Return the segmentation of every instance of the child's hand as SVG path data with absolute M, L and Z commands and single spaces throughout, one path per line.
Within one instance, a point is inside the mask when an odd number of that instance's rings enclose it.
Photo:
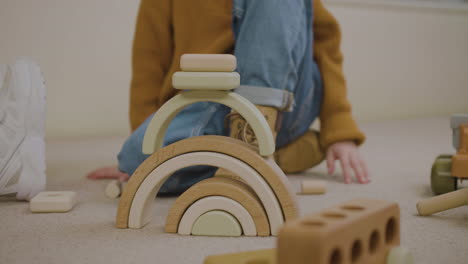
M 335 161 L 340 159 L 341 166 L 344 176 L 344 180 L 347 184 L 351 183 L 351 173 L 354 169 L 354 173 L 360 183 L 367 183 L 369 182 L 367 166 L 358 151 L 358 148 L 354 142 L 350 141 L 343 141 L 332 144 L 327 151 L 327 161 L 328 173 L 331 174 L 335 171 Z
M 128 181 L 129 177 L 129 175 L 120 171 L 116 166 L 111 166 L 113 167 L 105 167 L 99 168 L 89 173 L 87 176 L 88 179 L 98 180 L 99 179 L 117 179 L 121 181 Z

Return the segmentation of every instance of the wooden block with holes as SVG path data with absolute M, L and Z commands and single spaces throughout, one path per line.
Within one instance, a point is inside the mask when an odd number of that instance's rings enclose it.
M 286 224 L 278 235 L 277 262 L 283 264 L 287 263 L 302 264 L 310 263 L 319 264 L 349 264 L 353 263 L 384 264 L 391 249 L 400 244 L 400 219 L 399 206 L 395 203 L 377 200 L 355 199 L 340 205 Z

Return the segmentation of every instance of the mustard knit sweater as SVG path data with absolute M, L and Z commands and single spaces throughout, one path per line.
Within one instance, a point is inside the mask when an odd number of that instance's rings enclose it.
M 132 77 L 130 93 L 130 118 L 132 130 L 136 129 L 149 115 L 153 113 L 178 92 L 176 89 L 172 88 L 171 79 L 173 73 L 180 70 L 180 55 L 187 53 L 209 53 L 213 54 L 232 53 L 234 44 L 234 38 L 232 30 L 232 0 L 142 0 L 138 14 L 133 46 L 132 67 Z M 321 130 L 320 143 L 325 149 L 334 142 L 346 140 L 352 140 L 359 144 L 363 142 L 365 137 L 356 124 L 351 115 L 351 107 L 346 95 L 346 86 L 342 68 L 343 57 L 340 48 L 341 35 L 338 23 L 335 19 L 325 8 L 320 0 L 314 0 L 314 19 L 313 23 L 314 43 L 314 57 L 320 69 L 324 85 L 324 95 L 320 112 Z

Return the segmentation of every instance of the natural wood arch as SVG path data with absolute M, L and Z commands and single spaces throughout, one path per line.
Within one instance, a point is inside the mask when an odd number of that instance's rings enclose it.
M 165 231 L 169 233 L 176 233 L 180 222 L 186 210 L 196 201 L 209 196 L 222 196 L 234 200 L 243 206 L 249 213 L 253 219 L 256 227 L 257 235 L 260 236 L 270 236 L 270 228 L 268 219 L 263 207 L 255 193 L 244 183 L 233 179 L 220 177 L 215 177 L 201 181 L 193 186 L 179 197 L 177 199 L 171 208 L 166 219 Z
M 245 143 L 235 139 L 219 136 L 201 136 L 185 139 L 170 145 L 154 153 L 140 165 L 130 179 L 124 191 L 120 200 L 116 220 L 116 226 L 119 228 L 129 228 L 128 222 L 130 213 L 130 209 L 135 195 L 140 186 L 147 176 L 157 167 L 164 162 L 174 157 L 187 153 L 201 151 L 208 151 L 222 153 L 234 157 L 256 169 L 269 185 L 279 202 L 283 213 L 284 220 L 287 221 L 297 218 L 299 214 L 297 204 L 294 193 L 291 188 L 286 177 L 279 167 L 271 160 L 266 160 L 257 154 L 255 148 Z
M 260 155 L 265 156 L 272 155 L 275 150 L 275 142 L 269 126 L 261 112 L 249 101 L 245 98 L 233 92 L 225 91 L 214 91 L 194 90 L 181 93 L 173 97 L 162 106 L 153 117 L 148 126 L 145 133 L 142 149 L 144 154 L 151 154 L 161 148 L 168 127 L 173 118 L 184 108 L 194 103 L 201 102 L 213 102 L 222 104 L 227 106 L 238 112 L 249 124 L 252 128 L 258 140 Z
M 270 223 L 271 233 L 276 236 L 276 230 L 279 230 L 284 223 L 281 207 L 275 195 L 268 184 L 261 175 L 251 167 L 243 162 L 233 157 L 221 153 L 209 152 L 193 152 L 177 156 L 163 163 L 155 169 L 148 175 L 135 194 L 130 210 L 128 224 L 129 228 L 140 228 L 150 221 L 151 215 L 151 208 L 155 197 L 160 188 L 167 178 L 175 172 L 183 168 L 198 165 L 204 165 L 220 167 L 228 170 L 234 172 L 252 188 L 258 196 L 264 207 Z

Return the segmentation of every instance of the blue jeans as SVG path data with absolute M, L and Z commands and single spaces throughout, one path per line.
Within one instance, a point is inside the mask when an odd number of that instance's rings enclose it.
M 237 58 L 237 70 L 241 76 L 241 86 L 235 91 L 255 104 L 275 107 L 283 111 L 282 125 L 276 138 L 276 147 L 279 148 L 293 141 L 306 132 L 319 113 L 323 90 L 320 73 L 317 65 L 313 59 L 312 4 L 311 0 L 254 0 L 233 0 L 233 29 L 235 37 L 235 45 L 234 54 Z M 229 135 L 224 125 L 224 118 L 231 110 L 226 106 L 210 102 L 200 102 L 189 106 L 181 111 L 171 122 L 164 140 L 164 146 L 190 137 L 204 135 Z M 142 153 L 142 145 L 144 134 L 153 114 L 127 139 L 118 155 L 119 167 L 121 171 L 132 175 L 136 168 L 149 156 Z M 195 183 L 213 176 L 217 168 L 206 166 L 194 166 L 177 171 L 161 187 L 159 194 L 178 194 L 183 192 Z

